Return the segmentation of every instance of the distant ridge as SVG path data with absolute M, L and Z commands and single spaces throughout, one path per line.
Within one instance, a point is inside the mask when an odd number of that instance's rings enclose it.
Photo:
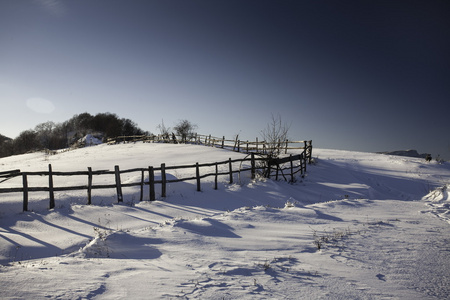
M 379 152 L 377 153 L 389 155 L 404 156 L 410 157 L 425 158 L 431 154 L 426 153 L 420 154 L 416 151 L 418 150 L 396 150 L 398 151 L 383 152 Z

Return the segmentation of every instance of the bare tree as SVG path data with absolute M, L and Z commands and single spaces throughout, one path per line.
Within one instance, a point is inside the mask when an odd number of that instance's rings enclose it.
M 48 149 L 52 149 L 53 143 L 53 133 L 56 127 L 55 123 L 51 121 L 47 121 L 47 122 L 39 124 L 36 126 L 34 131 L 36 132 L 38 141 L 40 145 L 40 148 Z
M 288 137 L 288 133 L 290 128 L 290 124 L 288 125 L 282 121 L 280 114 L 276 116 L 272 114 L 272 120 L 268 123 L 266 128 L 261 131 L 262 137 L 265 142 L 266 148 L 267 153 L 270 158 L 274 158 L 279 156 L 282 145 L 287 141 Z
M 162 138 L 166 140 L 169 140 L 170 127 L 166 127 L 162 118 L 162 123 L 157 126 L 157 128 L 160 132 Z
M 186 143 L 186 142 L 194 137 L 195 137 L 195 132 L 194 132 L 197 127 L 197 125 L 193 124 L 189 121 L 185 119 L 180 121 L 179 122 L 174 128 L 175 132 L 176 130 L 177 135 L 181 137 L 181 141 L 182 143 Z

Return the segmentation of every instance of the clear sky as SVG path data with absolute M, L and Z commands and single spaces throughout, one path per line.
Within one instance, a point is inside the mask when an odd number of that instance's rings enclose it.
M 291 125 L 290 134 L 291 139 L 312 139 L 315 147 L 368 151 L 381 151 L 414 149 L 450 159 L 449 109 L 450 103 L 450 2 L 445 0 L 413 1 L 287 1 L 135 0 L 0 0 L 0 100 L 1 106 L 0 133 L 13 138 L 23 131 L 47 121 L 62 122 L 76 114 L 108 112 L 133 120 L 144 130 L 156 133 L 162 118 L 166 126 L 172 126 L 181 119 L 187 119 L 198 125 L 198 132 L 231 138 L 239 133 L 242 139 L 254 139 L 275 114 Z

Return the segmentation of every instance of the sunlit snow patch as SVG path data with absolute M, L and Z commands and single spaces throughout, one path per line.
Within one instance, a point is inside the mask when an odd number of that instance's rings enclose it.
M 102 141 L 98 138 L 91 134 L 88 134 L 82 138 L 78 140 L 78 143 L 85 145 L 86 147 L 96 145 L 102 144 Z
M 432 191 L 423 198 L 423 200 L 427 200 L 427 205 L 431 208 L 423 212 L 429 212 L 450 223 L 450 202 L 448 190 L 449 185 L 444 186 L 436 189 Z

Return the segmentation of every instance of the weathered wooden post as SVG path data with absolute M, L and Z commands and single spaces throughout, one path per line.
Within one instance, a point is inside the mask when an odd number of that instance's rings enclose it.
M 239 134 L 238 136 L 237 134 L 233 148 L 233 151 L 235 151 L 236 146 L 237 146 Z
M 294 181 L 294 176 L 293 163 L 292 154 L 290 154 L 289 159 L 290 163 L 291 177 L 291 181 L 289 182 L 293 183 Z
M 299 156 L 299 164 L 300 168 L 300 172 L 303 176 L 303 165 L 302 158 L 303 154 L 301 153 Z
M 276 145 L 276 152 L 278 155 L 282 153 L 281 150 L 281 139 L 278 139 L 278 143 Z
M 308 163 L 311 164 L 312 154 L 312 140 L 309 141 L 308 152 Z
M 162 186 L 161 197 L 166 197 L 166 176 L 165 167 L 165 163 L 162 163 L 161 166 L 161 176 Z
M 88 167 L 88 184 L 87 188 L 88 200 L 88 205 L 91 205 L 91 198 L 92 182 L 93 179 L 92 174 L 92 168 L 90 167 Z
M 51 209 L 53 209 L 55 206 L 54 192 L 53 187 L 53 180 L 52 167 L 50 163 L 49 166 L 49 172 L 48 177 L 49 175 L 49 200 L 50 198 L 49 207 Z
M 251 153 L 251 179 L 255 179 L 255 160 L 254 153 Z
M 216 161 L 215 166 L 215 178 L 214 189 L 217 190 L 218 188 L 218 164 Z
M 230 157 L 229 159 L 229 183 L 232 184 L 233 182 L 233 177 L 232 166 L 232 162 Z
M 149 197 L 150 201 L 154 201 L 155 199 L 155 187 L 154 172 L 154 168 L 151 166 L 149 166 Z
M 304 148 L 303 146 L 304 149 L 305 154 L 308 150 L 306 149 L 308 149 L 307 142 L 306 140 L 302 142 L 304 142 Z
M 28 186 L 27 175 L 26 173 L 22 173 L 23 185 L 23 211 L 28 211 Z
M 223 149 L 224 147 L 225 136 L 223 136 L 221 148 Z
M 196 177 L 197 187 L 197 191 L 201 191 L 200 178 L 199 164 L 197 161 L 196 166 Z
M 119 166 L 117 164 L 115 167 L 115 174 L 116 188 L 117 192 L 118 202 L 123 202 L 123 198 L 121 182 Z
M 143 197 L 144 181 L 144 170 L 141 170 L 141 177 L 140 192 L 140 201 L 143 201 Z

